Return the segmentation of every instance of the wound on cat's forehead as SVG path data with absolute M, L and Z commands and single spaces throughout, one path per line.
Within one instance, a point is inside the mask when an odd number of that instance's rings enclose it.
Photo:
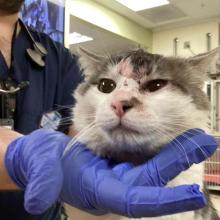
M 146 52 L 140 49 L 141 50 L 134 51 L 128 54 L 127 55 L 127 56 L 118 63 L 118 73 L 128 78 L 132 78 L 138 81 L 144 76 L 149 75 L 155 70 L 155 64 L 161 56 L 159 55 L 154 55 Z
M 131 78 L 135 80 L 140 80 L 143 76 L 144 75 L 142 72 L 142 74 L 138 72 L 135 72 L 134 69 L 133 65 L 131 63 L 129 58 L 125 59 L 124 59 L 119 62 L 117 66 L 117 72 L 121 75 L 127 78 Z
M 142 49 L 139 49 L 130 53 L 129 57 L 133 66 L 133 68 L 134 72 L 138 72 L 146 75 L 150 75 L 153 71 L 153 68 L 157 62 L 161 57 L 161 55 L 153 54 L 147 52 Z

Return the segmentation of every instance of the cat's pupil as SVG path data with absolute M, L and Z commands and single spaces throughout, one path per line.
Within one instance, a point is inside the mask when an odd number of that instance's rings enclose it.
M 104 93 L 110 93 L 115 89 L 116 85 L 116 84 L 113 80 L 106 78 L 104 78 L 100 80 L 98 86 L 99 91 L 103 92 Z
M 150 92 L 153 92 L 162 88 L 167 85 L 168 81 L 166 80 L 158 79 L 160 80 L 153 80 L 148 82 L 145 89 Z

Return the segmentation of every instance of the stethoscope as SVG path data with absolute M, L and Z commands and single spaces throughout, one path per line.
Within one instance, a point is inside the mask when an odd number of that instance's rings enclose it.
M 47 54 L 47 50 L 46 49 L 41 43 L 36 41 L 26 26 L 22 21 L 20 18 L 16 23 L 12 38 L 11 55 L 11 66 L 9 70 L 7 79 L 0 83 L 0 94 L 16 94 L 17 92 L 26 88 L 29 86 L 29 81 L 22 81 L 22 82 L 18 84 L 13 80 L 14 68 L 14 59 L 13 54 L 14 44 L 17 32 L 17 28 L 18 24 L 19 23 L 24 30 L 27 35 L 32 43 L 33 48 L 28 48 L 26 49 L 26 53 L 31 62 L 32 62 L 41 68 L 45 67 L 45 62 L 44 60 Z

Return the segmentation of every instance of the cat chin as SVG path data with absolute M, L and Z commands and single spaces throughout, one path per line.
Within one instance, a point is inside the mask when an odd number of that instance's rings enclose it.
M 131 162 L 136 164 L 140 164 L 158 153 L 162 147 L 166 143 L 170 141 L 165 137 L 161 137 L 150 135 L 144 135 L 134 131 L 126 132 L 120 132 L 117 130 L 113 131 L 108 131 L 98 128 L 95 133 L 91 132 L 90 134 L 80 137 L 78 141 L 84 143 L 89 149 L 93 151 L 98 155 L 103 157 L 112 159 L 118 162 Z

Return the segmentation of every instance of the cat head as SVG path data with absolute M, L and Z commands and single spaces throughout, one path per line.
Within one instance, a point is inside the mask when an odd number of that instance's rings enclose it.
M 84 137 L 85 141 L 92 149 L 106 155 L 106 152 L 128 152 L 132 151 L 145 152 L 156 152 L 165 143 L 169 142 L 173 138 L 188 129 L 196 127 L 206 127 L 207 123 L 209 105 L 206 96 L 202 90 L 206 76 L 211 64 L 217 56 L 220 50 L 218 48 L 210 52 L 202 54 L 189 58 L 166 57 L 155 54 L 151 54 L 141 49 L 133 50 L 119 55 L 99 56 L 81 49 L 82 54 L 79 60 L 85 77 L 84 82 L 79 85 L 74 95 L 76 99 L 76 105 L 74 109 L 74 122 L 76 129 L 81 130 L 88 126 L 87 133 Z

